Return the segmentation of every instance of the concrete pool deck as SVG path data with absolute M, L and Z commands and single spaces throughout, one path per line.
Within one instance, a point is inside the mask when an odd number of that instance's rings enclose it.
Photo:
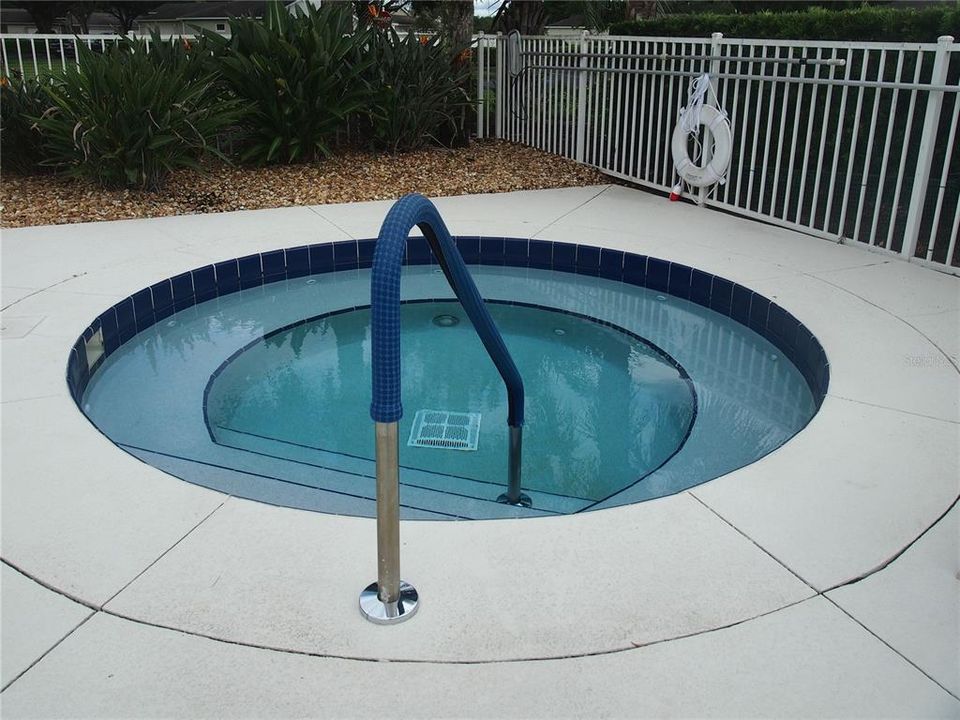
M 6 230 L 2 242 L 2 591 L 2 709 L 6 717 L 260 716 L 406 714 L 417 716 L 960 716 L 958 530 L 960 479 L 960 279 L 892 258 L 619 187 L 597 187 L 447 198 L 435 201 L 453 233 L 579 241 L 682 262 L 742 283 L 784 306 L 820 338 L 831 365 L 831 384 L 822 409 L 799 435 L 755 464 L 671 497 L 587 514 L 515 521 L 405 522 L 401 529 L 403 576 L 419 588 L 423 608 L 408 624 L 378 628 L 360 618 L 356 596 L 376 573 L 374 521 L 267 506 L 187 484 L 125 454 L 88 423 L 70 398 L 64 378 L 66 358 L 79 333 L 105 308 L 149 284 L 210 262 L 307 243 L 374 237 L 391 201 Z

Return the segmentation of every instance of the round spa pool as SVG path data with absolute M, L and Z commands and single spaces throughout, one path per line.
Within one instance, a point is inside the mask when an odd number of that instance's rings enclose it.
M 756 461 L 800 431 L 818 409 L 827 385 L 827 365 L 819 344 L 790 314 L 744 287 L 676 264 L 643 257 L 641 275 L 637 256 L 617 252 L 616 264 L 596 248 L 596 268 L 579 266 L 594 259 L 581 245 L 568 268 L 558 266 L 567 244 L 499 239 L 500 263 L 469 255 L 469 238 L 457 241 L 524 380 L 526 395 L 522 481 L 533 507 L 512 507 L 495 502 L 506 484 L 507 403 L 502 381 L 438 267 L 418 262 L 416 237 L 411 239 L 401 287 L 403 417 L 400 422 L 401 512 L 408 519 L 529 517 L 600 509 L 674 493 Z M 121 448 L 177 477 L 240 497 L 325 512 L 374 516 L 374 435 L 370 416 L 369 266 L 362 242 L 353 244 L 349 262 L 337 260 L 352 243 L 299 248 L 243 258 L 178 276 L 132 296 L 97 319 L 75 346 L 68 381 L 87 417 Z M 534 261 L 542 246 L 550 246 L 549 262 Z M 527 257 L 517 259 L 521 242 Z

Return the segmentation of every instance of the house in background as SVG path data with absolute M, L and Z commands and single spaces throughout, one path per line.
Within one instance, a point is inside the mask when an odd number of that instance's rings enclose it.
M 263 18 L 267 12 L 268 2 L 264 0 L 224 0 L 206 2 L 168 2 L 146 12 L 137 19 L 134 29 L 137 34 L 148 34 L 155 31 L 163 35 L 190 35 L 196 33 L 196 28 L 217 32 L 229 36 L 229 27 L 228 18 L 244 16 Z M 319 6 L 321 0 L 295 0 L 284 3 L 288 12 L 293 12 L 306 5 Z
M 266 14 L 267 2 L 264 0 L 236 0 L 232 2 L 169 2 L 146 12 L 135 20 L 134 31 L 138 34 L 148 34 L 155 31 L 163 35 L 192 35 L 199 28 L 229 35 L 228 17 L 250 16 L 260 18 Z
M 547 23 L 544 29 L 544 34 L 551 37 L 579 37 L 583 31 L 587 29 L 584 15 L 578 14 L 551 21 Z
M 0 34 L 33 34 L 37 32 L 36 26 L 29 12 L 25 9 L 0 6 Z M 117 19 L 110 14 L 102 12 L 94 12 L 87 18 L 87 33 L 96 35 L 117 33 Z M 80 34 L 82 29 L 68 17 L 59 17 L 54 24 L 54 34 Z
M 27 10 L 18 8 L 9 8 L 0 6 L 0 33 L 7 34 L 19 34 L 36 33 L 36 28 L 30 15 Z

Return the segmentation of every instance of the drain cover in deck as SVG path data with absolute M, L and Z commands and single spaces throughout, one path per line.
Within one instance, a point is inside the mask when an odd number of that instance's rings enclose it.
M 481 413 L 465 413 L 424 409 L 416 413 L 407 446 L 417 447 L 473 451 L 477 450 L 481 417 Z

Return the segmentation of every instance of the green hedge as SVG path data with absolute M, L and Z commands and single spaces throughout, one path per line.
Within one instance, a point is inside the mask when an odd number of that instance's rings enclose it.
M 942 35 L 951 35 L 960 40 L 960 5 L 931 5 L 920 9 L 904 8 L 872 7 L 835 11 L 814 6 L 803 12 L 736 14 L 712 14 L 670 15 L 654 20 L 616 23 L 610 27 L 610 35 L 689 37 L 708 37 L 716 31 L 732 38 L 914 42 L 932 42 Z

